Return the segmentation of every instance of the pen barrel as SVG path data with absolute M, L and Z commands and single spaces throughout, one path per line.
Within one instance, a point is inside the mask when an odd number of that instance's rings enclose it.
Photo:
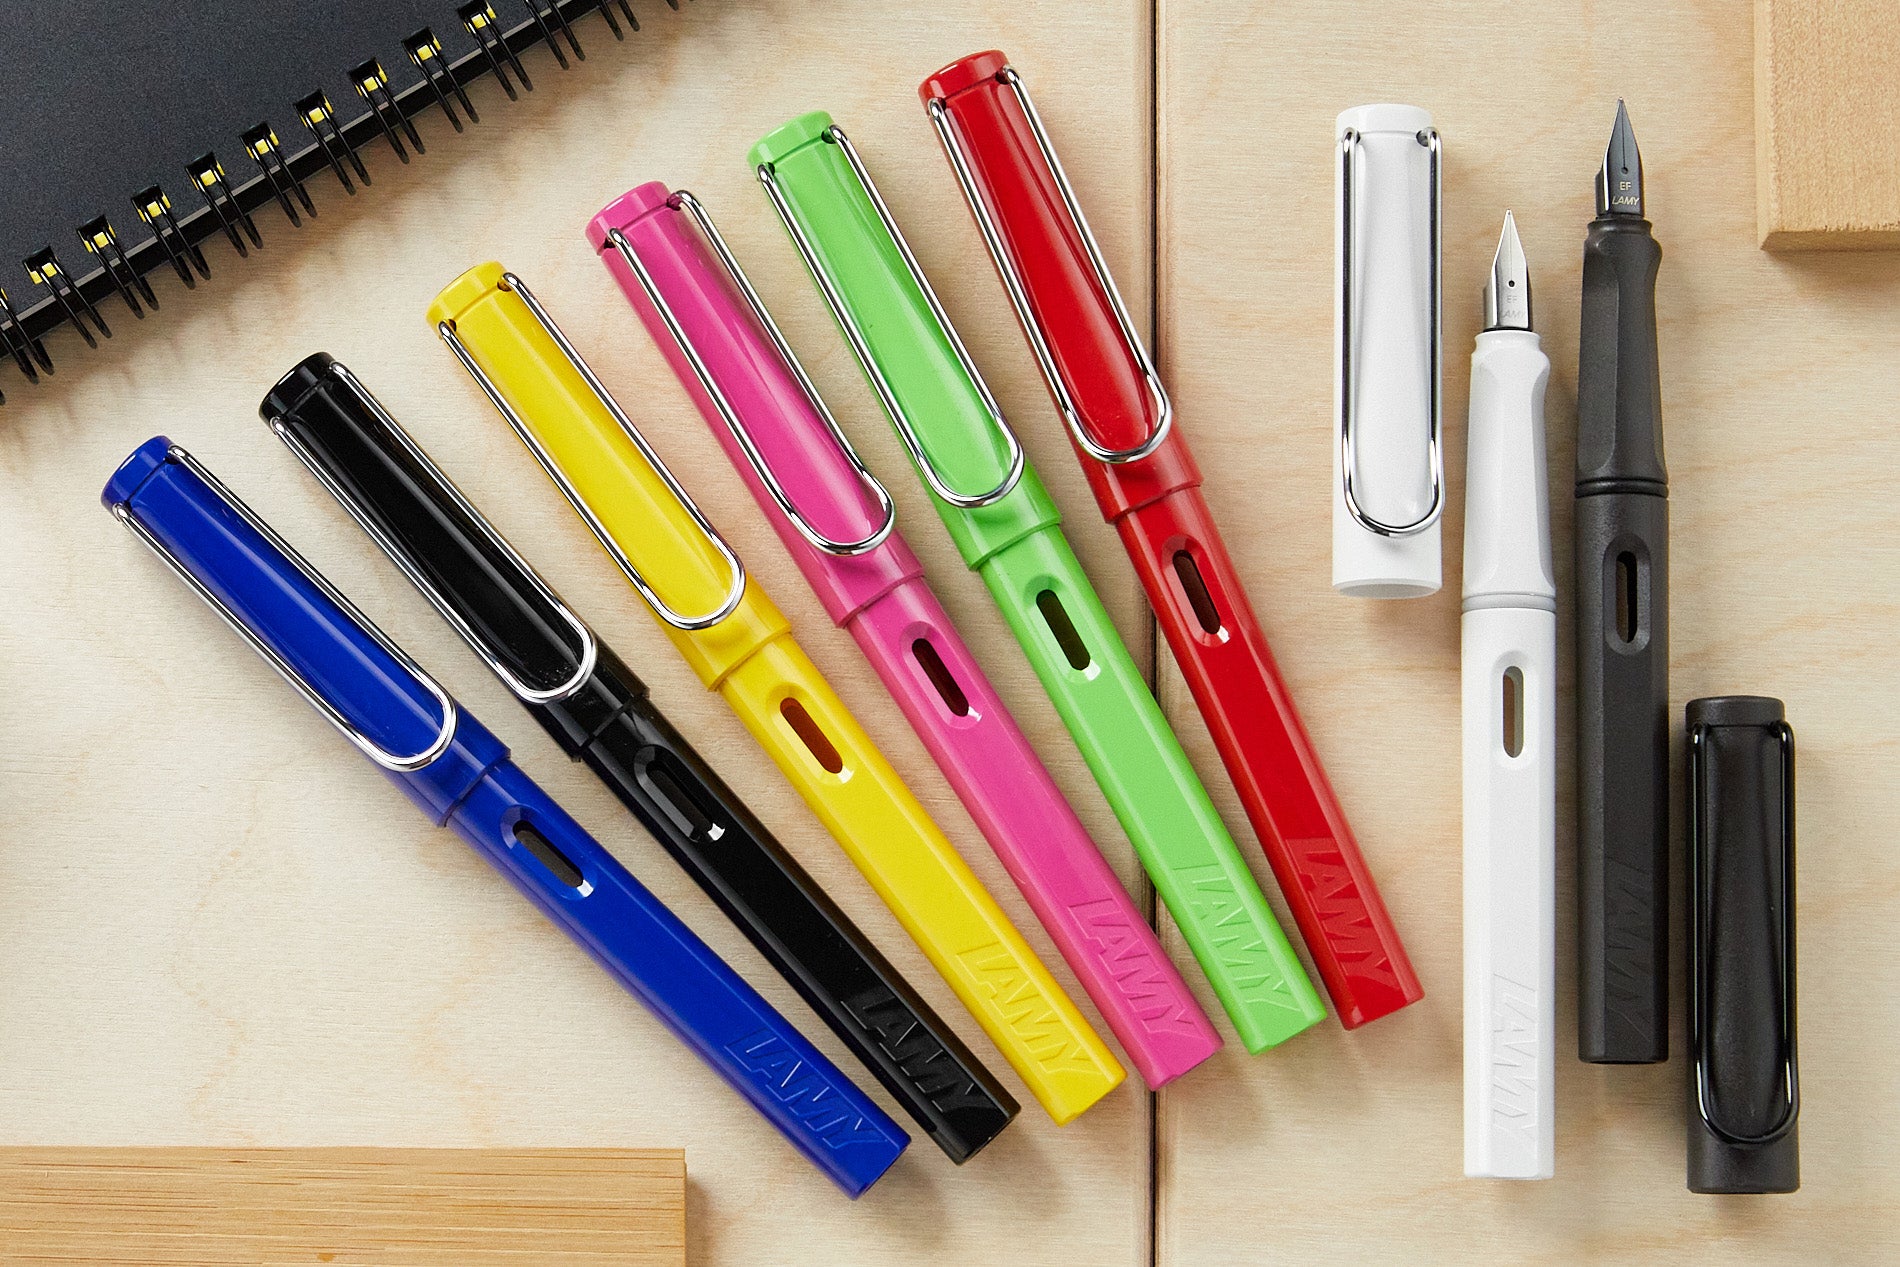
M 848 626 L 1023 895 L 1151 1087 L 1165 1083 L 1211 1055 L 1221 1042 L 1148 926 L 928 588 L 920 582 L 900 586 L 859 613 Z
M 875 1182 L 903 1151 L 908 1139 L 896 1124 L 512 763 L 495 765 L 452 816 L 450 824 L 524 895 L 843 1190 L 855 1198 Z
M 1786 1193 L 1799 1188 L 1795 959 L 1796 945 L 1794 743 L 1780 701 L 1766 697 L 1736 696 L 1692 700 L 1686 707 L 1689 755 L 1688 804 L 1688 943 L 1690 972 L 1687 1185 L 1698 1193 Z
M 1474 1177 L 1534 1179 L 1551 1177 L 1554 1165 L 1555 1020 L 1555 735 L 1556 619 L 1554 609 L 1488 608 L 1469 609 L 1462 616 L 1465 1174 Z
M 721 693 L 1004 1055 L 1058 1124 L 1072 1120 L 1120 1083 L 1124 1072 L 1005 916 L 794 640 L 787 635 L 762 647 L 721 682 Z
M 657 711 L 643 700 L 633 702 L 587 743 L 580 756 L 636 816 L 941 1148 L 959 1164 L 975 1154 L 1008 1124 L 1018 1108 L 1010 1095 L 784 848 Z
M 1116 524 L 1170 647 L 1344 1027 L 1354 1028 L 1418 1001 L 1424 992 L 1283 679 L 1208 507 L 1198 490 L 1188 489 L 1122 517 Z
M 1579 1050 L 1582 1060 L 1600 1063 L 1651 1063 L 1667 1060 L 1669 826 L 1667 500 L 1660 496 L 1611 491 L 1578 498 L 1574 508 L 1576 557 L 1579 966 Z
M 1058 528 L 1025 537 L 986 560 L 981 572 L 1105 796 L 1245 1045 L 1256 1052 L 1280 1043 L 1323 1019 L 1324 1008 L 1268 905 L 1099 599 Z
M 1608 215 L 1591 222 L 1584 249 L 1577 398 L 1577 478 L 1579 495 L 1592 486 L 1665 485 L 1656 307 L 1656 285 L 1662 252 L 1645 219 Z

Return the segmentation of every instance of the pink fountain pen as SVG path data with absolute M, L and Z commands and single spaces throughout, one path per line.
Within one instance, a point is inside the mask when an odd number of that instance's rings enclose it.
M 894 527 L 894 503 L 846 439 L 701 205 L 690 194 L 650 182 L 627 193 L 592 219 L 587 233 L 836 624 L 851 632 L 1149 1085 L 1162 1085 L 1208 1058 L 1222 1042 L 1149 927 L 973 658 L 923 575 L 922 566 Z

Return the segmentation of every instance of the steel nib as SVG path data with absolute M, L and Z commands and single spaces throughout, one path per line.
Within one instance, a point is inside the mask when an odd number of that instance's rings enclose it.
M 1619 99 L 1612 135 L 1596 183 L 1598 216 L 1615 215 L 1641 218 L 1644 214 L 1644 197 L 1641 158 L 1623 100 Z
M 1485 331 L 1506 329 L 1527 330 L 1532 329 L 1531 290 L 1528 266 L 1512 213 L 1507 211 L 1491 270 L 1483 290 Z

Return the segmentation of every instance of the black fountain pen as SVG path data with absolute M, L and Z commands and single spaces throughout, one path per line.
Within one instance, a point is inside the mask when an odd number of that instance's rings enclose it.
M 1655 289 L 1661 251 L 1645 218 L 1641 157 L 1621 101 L 1597 186 L 1597 215 L 1588 228 L 1583 261 L 1575 517 L 1579 804 L 1579 1055 L 1595 1063 L 1654 1063 L 1668 1056 L 1668 950 L 1669 804 L 1667 487 L 1662 442 Z
M 1010 1122 L 1019 1105 L 649 701 L 645 685 L 561 602 L 343 365 L 321 352 L 296 365 L 269 393 L 259 410 L 270 426 L 411 580 L 572 758 L 585 761 L 942 1149 L 958 1164 L 975 1154 Z

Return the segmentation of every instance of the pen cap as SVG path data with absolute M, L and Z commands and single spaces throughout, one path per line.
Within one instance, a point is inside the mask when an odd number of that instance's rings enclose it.
M 664 625 L 676 646 L 709 685 L 715 684 L 739 660 L 784 628 L 783 618 L 748 585 L 738 561 L 695 512 L 626 419 L 543 312 L 530 305 L 520 279 L 492 261 L 470 269 L 445 287 L 430 304 L 426 317 L 468 369 Z
M 1335 315 L 1335 384 L 1333 454 L 1334 587 L 1344 594 L 1378 598 L 1414 597 L 1436 592 L 1441 582 L 1441 528 L 1443 498 L 1439 270 L 1439 145 L 1429 112 L 1413 106 L 1382 104 L 1347 109 L 1336 120 Z
M 1690 1084 L 1688 1098 L 1688 1188 L 1703 1193 L 1792 1193 L 1799 1185 L 1795 951 L 1794 744 L 1779 699 L 1731 695 L 1693 700 L 1685 707 L 1689 744 L 1688 834 L 1689 848 Z
M 979 569 L 992 554 L 1035 530 L 1060 524 L 1060 516 L 950 323 L 849 140 L 825 112 L 814 112 L 785 123 L 754 145 L 748 157 L 925 484 L 933 491 L 935 506 L 967 565 Z
M 710 221 L 687 194 L 650 181 L 615 199 L 588 223 L 587 235 L 834 621 L 840 624 L 905 578 L 921 574 L 921 565 L 892 530 L 889 497 L 869 479 L 764 313 L 743 290 L 736 268 L 701 231 Z
M 1023 79 L 998 50 L 962 57 L 926 79 L 918 90 L 985 239 L 1105 517 L 1113 520 L 1176 489 L 1198 485 L 1202 478 L 1186 446 L 1171 431 L 1172 407 Z
M 461 712 L 448 695 L 185 451 L 158 435 L 136 449 L 106 483 L 102 502 L 177 572 L 334 725 L 440 824 L 489 767 L 507 758 L 507 748 L 475 719 Z
M 628 701 L 645 695 L 643 683 L 617 662 L 618 674 L 594 673 L 600 649 L 594 636 L 460 493 L 355 376 L 327 353 L 315 353 L 291 369 L 265 397 L 259 413 L 472 647 L 572 755 Z

